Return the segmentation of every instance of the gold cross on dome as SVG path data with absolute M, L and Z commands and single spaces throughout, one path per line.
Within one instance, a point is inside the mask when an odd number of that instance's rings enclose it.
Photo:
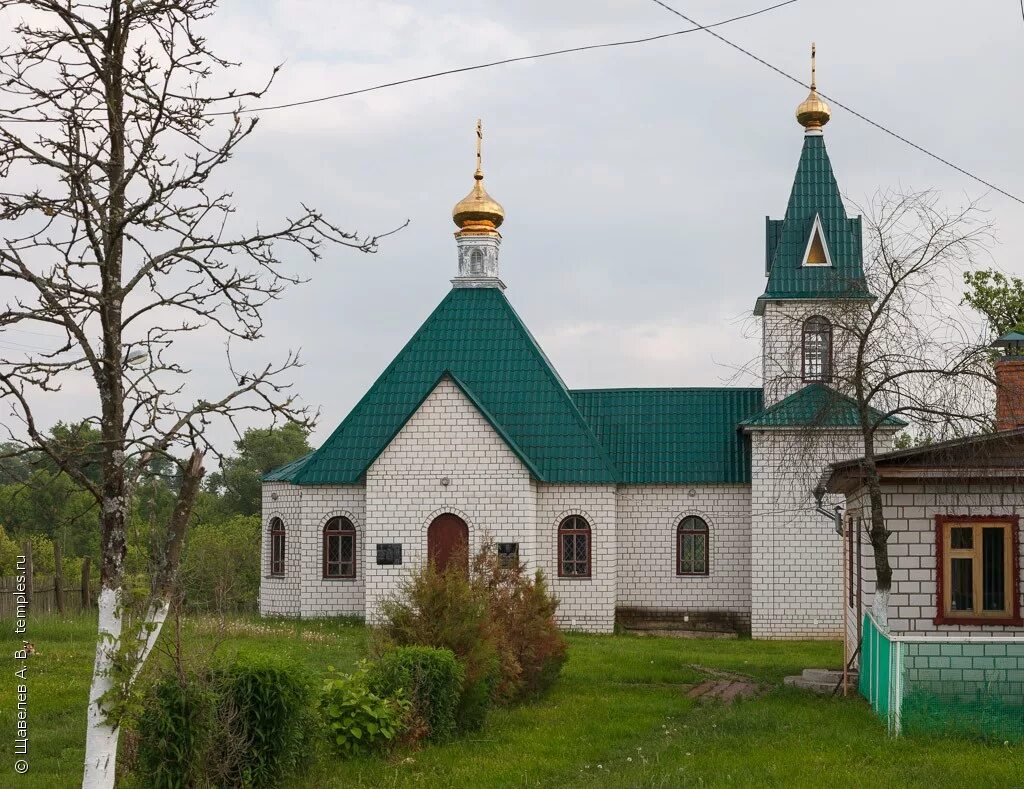
M 477 162 L 476 175 L 477 179 L 482 178 L 483 174 L 482 169 L 482 141 L 483 137 L 482 124 L 482 120 L 478 118 L 476 126 L 476 134 L 477 138 L 476 147 L 476 158 Z

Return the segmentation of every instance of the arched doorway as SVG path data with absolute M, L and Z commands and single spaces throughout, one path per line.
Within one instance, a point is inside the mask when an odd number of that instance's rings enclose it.
M 428 559 L 438 571 L 444 572 L 456 557 L 464 564 L 464 568 L 468 571 L 468 526 L 462 519 L 455 515 L 448 513 L 439 516 L 432 521 L 428 528 L 427 537 Z

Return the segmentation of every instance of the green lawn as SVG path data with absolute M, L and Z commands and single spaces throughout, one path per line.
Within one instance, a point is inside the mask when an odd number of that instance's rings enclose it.
M 556 688 L 540 703 L 494 712 L 484 732 L 451 744 L 395 754 L 387 760 L 337 761 L 325 751 L 312 758 L 308 773 L 293 781 L 295 787 L 392 786 L 485 787 L 592 785 L 614 787 L 702 785 L 784 786 L 1024 786 L 1024 750 L 947 740 L 889 740 L 868 706 L 859 699 L 823 699 L 779 686 L 782 677 L 808 666 L 837 665 L 840 653 L 837 643 L 698 640 L 572 635 L 570 659 Z M 91 620 L 39 619 L 29 623 L 38 654 L 30 663 L 31 771 L 25 778 L 13 775 L 9 754 L 0 774 L 1 786 L 59 787 L 79 784 L 84 732 L 84 712 L 94 630 Z M 349 665 L 366 652 L 366 631 L 349 622 L 298 623 L 241 619 L 230 623 L 225 633 L 208 621 L 189 623 L 185 641 L 192 651 L 258 649 L 292 657 L 318 670 Z M 729 706 L 696 704 L 685 698 L 683 686 L 701 679 L 693 664 L 746 673 L 772 686 L 767 696 Z M 13 733 L 15 700 L 12 681 L 0 685 L 0 727 Z M 1 645 L 8 655 L 16 646 L 6 625 Z

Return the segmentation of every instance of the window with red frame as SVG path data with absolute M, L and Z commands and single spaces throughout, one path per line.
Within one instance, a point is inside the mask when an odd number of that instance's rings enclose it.
M 270 566 L 270 575 L 275 576 L 283 576 L 285 572 L 285 530 L 283 522 L 279 517 L 271 518 L 270 527 L 271 557 Z
M 328 520 L 323 531 L 323 578 L 354 578 L 356 574 L 356 541 L 355 528 L 349 519 L 342 517 L 335 517 Z
M 1019 579 L 1019 517 L 960 517 L 938 516 L 936 529 L 938 565 L 937 611 L 936 622 L 940 624 L 1020 624 Z
M 695 516 L 686 516 L 679 524 L 677 530 L 677 575 L 707 575 L 709 564 L 709 532 L 707 524 L 702 518 Z
M 591 530 L 589 524 L 582 516 L 570 516 L 563 520 L 559 527 L 559 549 L 558 564 L 560 577 L 575 577 L 580 578 L 591 577 Z

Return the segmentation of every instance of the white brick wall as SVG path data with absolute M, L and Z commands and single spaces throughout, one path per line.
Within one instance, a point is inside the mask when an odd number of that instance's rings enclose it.
M 1024 629 L 1005 626 L 936 625 L 936 531 L 935 516 L 940 515 L 1024 515 L 1024 485 L 1007 482 L 977 483 L 960 482 L 937 484 L 886 484 L 883 490 L 883 510 L 887 528 L 892 531 L 888 546 L 889 559 L 893 574 L 888 613 L 890 630 L 899 633 L 966 632 L 976 635 L 1022 632 Z M 866 534 L 862 536 L 863 610 L 871 610 L 875 582 L 873 550 Z M 869 521 L 870 508 L 866 488 L 861 488 L 849 497 L 847 505 L 851 515 Z M 1021 557 L 1021 571 L 1024 576 L 1024 556 Z
M 296 547 L 296 540 L 301 538 L 301 488 L 286 483 L 265 483 L 262 487 L 262 528 L 261 581 L 259 610 L 262 615 L 300 616 L 302 557 Z M 269 536 L 270 522 L 275 516 L 283 520 L 285 531 L 285 574 L 279 577 L 270 576 L 270 559 L 271 549 Z
M 614 629 L 617 577 L 616 495 L 614 485 L 554 485 L 540 484 L 538 488 L 537 516 L 538 552 L 542 562 L 541 566 L 553 592 L 560 602 L 557 614 L 559 625 L 567 629 L 611 633 Z M 571 514 L 585 517 L 591 528 L 591 578 L 559 578 L 557 561 L 558 543 L 557 529 L 560 523 Z
M 752 635 L 756 638 L 841 638 L 843 623 L 841 537 L 835 533 L 832 522 L 815 512 L 813 491 L 826 464 L 863 455 L 861 440 L 854 431 L 795 431 L 775 429 L 752 433 L 751 574 L 751 605 Z M 841 502 L 840 497 L 825 496 L 825 507 Z
M 786 398 L 808 384 L 802 379 L 802 327 L 807 318 L 818 315 L 828 318 L 833 324 L 833 369 L 838 373 L 829 384 L 841 391 L 845 389 L 845 381 L 851 368 L 855 350 L 852 336 L 838 327 L 850 324 L 856 317 L 855 306 L 827 300 L 795 300 L 788 302 L 773 302 L 766 304 L 762 324 L 762 377 L 764 388 L 764 404 L 766 408 Z
M 519 536 L 521 558 L 528 567 L 534 567 L 537 560 L 535 542 L 536 485 L 524 465 L 452 381 L 444 378 L 366 472 L 366 511 L 367 535 L 363 565 L 366 569 L 366 611 L 368 620 L 375 621 L 381 601 L 394 594 L 410 571 L 426 561 L 427 527 L 436 516 L 446 512 L 456 514 L 469 525 L 470 551 L 476 551 L 487 531 L 496 538 Z M 403 566 L 376 566 L 376 543 L 399 543 L 403 544 Z
M 364 572 L 361 551 L 365 541 L 364 490 L 362 485 L 316 486 L 297 486 L 284 483 L 268 483 L 263 485 L 263 538 L 261 572 L 260 613 L 311 618 L 347 615 L 362 616 L 364 603 Z M 323 579 L 323 553 L 322 530 L 328 519 L 334 516 L 345 516 L 351 520 L 356 530 L 357 561 L 355 578 Z M 286 531 L 285 574 L 282 578 L 269 576 L 270 549 L 268 524 L 275 515 L 282 518 Z
M 744 485 L 638 485 L 619 487 L 617 504 L 619 573 L 617 602 L 619 607 L 660 612 L 731 614 L 729 618 L 749 628 L 751 599 L 750 580 L 750 524 L 751 488 Z M 709 574 L 705 576 L 681 576 L 676 574 L 676 539 L 678 523 L 687 515 L 697 515 L 707 522 L 709 529 Z

